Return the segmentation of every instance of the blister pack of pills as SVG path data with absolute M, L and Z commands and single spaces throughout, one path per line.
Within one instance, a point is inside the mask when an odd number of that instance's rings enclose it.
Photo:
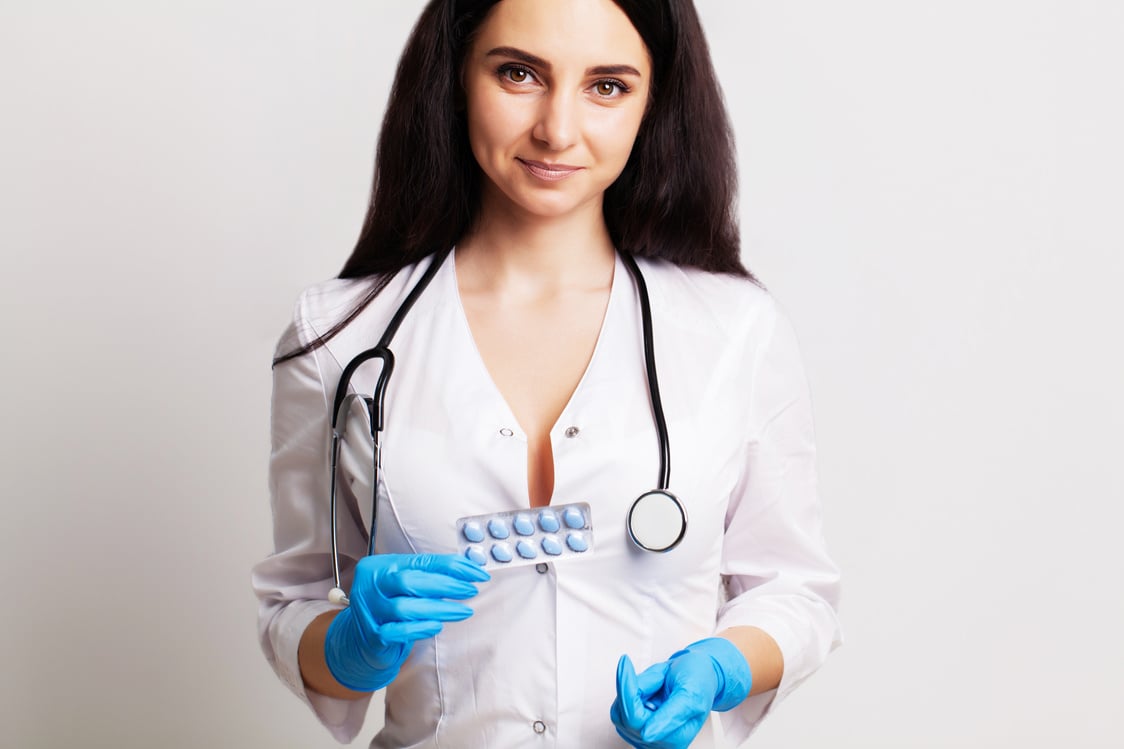
M 461 518 L 456 522 L 458 550 L 466 558 L 486 568 L 514 567 L 556 561 L 569 557 L 592 553 L 594 541 L 590 505 L 583 502 L 515 511 L 500 512 Z

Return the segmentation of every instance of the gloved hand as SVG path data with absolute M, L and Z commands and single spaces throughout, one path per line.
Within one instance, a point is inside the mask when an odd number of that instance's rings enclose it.
M 380 554 L 365 557 L 358 562 L 349 595 L 350 604 L 331 621 L 325 640 L 325 656 L 328 668 L 339 683 L 355 691 L 375 691 L 393 681 L 416 640 L 435 636 L 442 629 L 443 623 L 464 620 L 474 612 L 469 606 L 440 599 L 469 599 L 478 592 L 473 582 L 486 582 L 491 576 L 481 567 L 456 555 L 400 554 Z
M 737 706 L 748 696 L 752 683 L 750 668 L 744 656 L 731 642 L 723 638 L 715 637 L 699 641 L 672 655 L 667 661 L 653 665 L 638 676 L 628 655 L 622 656 L 617 668 L 617 696 L 609 713 L 619 735 L 635 749 L 685 749 L 700 731 L 712 710 L 725 711 Z

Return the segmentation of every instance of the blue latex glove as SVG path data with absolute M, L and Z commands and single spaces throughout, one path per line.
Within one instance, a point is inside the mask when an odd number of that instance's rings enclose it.
M 713 710 L 724 711 L 737 706 L 748 696 L 752 683 L 750 668 L 742 653 L 727 639 L 714 637 L 699 641 L 672 655 L 667 661 L 653 665 L 638 676 L 628 655 L 622 656 L 617 668 L 617 696 L 609 713 L 619 735 L 630 745 L 639 749 L 685 749 L 697 735 Z
M 473 583 L 486 582 L 491 577 L 483 568 L 457 555 L 397 554 L 380 554 L 365 557 L 358 562 L 349 595 L 350 604 L 331 621 L 325 640 L 325 656 L 328 668 L 339 683 L 355 691 L 374 691 L 392 682 L 416 640 L 435 636 L 442 629 L 443 623 L 464 620 L 474 612 L 466 605 L 440 599 L 468 600 L 478 592 Z

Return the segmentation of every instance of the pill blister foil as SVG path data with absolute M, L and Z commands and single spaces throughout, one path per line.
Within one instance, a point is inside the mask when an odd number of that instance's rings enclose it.
M 558 562 L 575 557 L 591 555 L 595 549 L 591 510 L 587 502 L 573 503 L 463 517 L 456 521 L 457 550 L 461 555 L 488 569 L 495 569 Z

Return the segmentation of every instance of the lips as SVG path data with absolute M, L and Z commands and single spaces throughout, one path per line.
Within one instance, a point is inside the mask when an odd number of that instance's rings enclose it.
M 532 160 L 517 158 L 526 171 L 536 178 L 546 181 L 559 181 L 571 176 L 582 169 L 581 167 L 557 163 L 550 163 Z

